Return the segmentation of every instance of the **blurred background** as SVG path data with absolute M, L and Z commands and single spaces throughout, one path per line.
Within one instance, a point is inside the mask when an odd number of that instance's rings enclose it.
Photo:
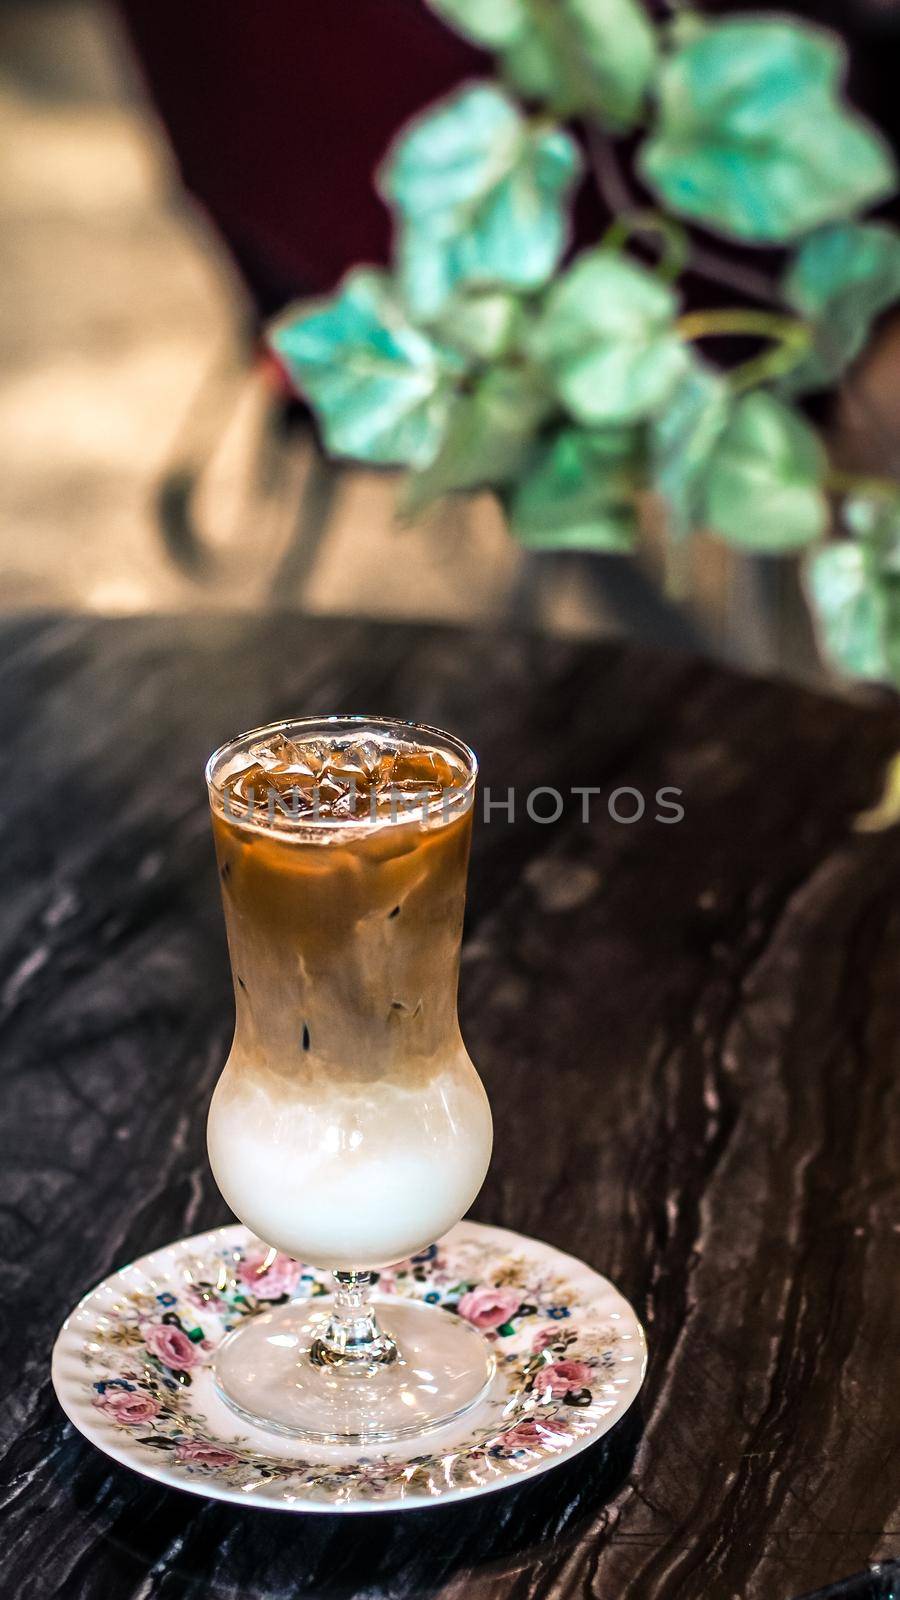
M 331 466 L 318 454 L 309 417 L 286 393 L 258 338 L 263 320 L 298 295 L 328 291 L 353 262 L 386 258 L 389 221 L 371 187 L 371 172 L 394 131 L 417 109 L 490 64 L 414 0 L 269 0 L 251 7 L 243 0 L 3 0 L 0 4 L 0 232 L 4 262 L 0 280 L 0 559 L 5 609 L 63 608 L 110 614 L 302 607 L 314 612 L 523 624 L 578 635 L 628 633 L 657 642 L 709 648 L 730 659 L 814 678 L 819 670 L 792 563 L 702 551 L 690 606 L 663 600 L 653 569 L 616 557 L 526 554 L 511 541 L 489 496 L 445 504 L 412 529 L 397 523 L 394 475 Z M 841 461 L 883 472 L 900 471 L 900 329 L 889 321 L 863 365 L 823 418 Z M 840 29 L 853 52 L 852 98 L 897 142 L 898 0 L 850 0 L 843 6 L 791 6 Z M 598 218 L 587 215 L 579 226 L 595 238 Z

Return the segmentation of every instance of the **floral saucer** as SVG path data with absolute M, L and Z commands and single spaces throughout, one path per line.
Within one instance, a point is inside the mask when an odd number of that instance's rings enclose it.
M 403 1296 L 433 1303 L 466 1318 L 494 1344 L 498 1367 L 490 1391 L 465 1416 L 423 1436 L 380 1447 L 315 1446 L 267 1433 L 240 1421 L 216 1394 L 208 1363 L 219 1342 L 243 1319 L 282 1302 L 329 1293 L 327 1276 L 268 1250 L 241 1225 L 227 1226 L 162 1248 L 115 1273 L 87 1295 L 64 1323 L 53 1351 L 52 1378 L 61 1406 L 78 1430 L 109 1456 L 151 1479 L 207 1497 L 293 1511 L 360 1511 L 408 1509 L 490 1492 L 545 1471 L 589 1446 L 618 1422 L 640 1390 L 647 1361 L 643 1331 L 631 1307 L 608 1281 L 581 1262 L 542 1243 L 496 1227 L 462 1221 L 431 1248 L 380 1275 L 376 1297 Z

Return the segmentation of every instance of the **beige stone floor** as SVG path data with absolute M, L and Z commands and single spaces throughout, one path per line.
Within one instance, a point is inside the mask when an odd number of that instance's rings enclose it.
M 130 75 L 130 66 L 112 16 L 91 0 L 0 4 L 0 351 L 0 604 L 7 608 L 58 605 L 108 612 L 306 603 L 313 610 L 481 619 L 507 613 L 521 559 L 487 502 L 471 512 L 452 507 L 410 531 L 394 521 L 394 485 L 389 477 L 349 471 L 343 476 L 317 557 L 303 585 L 285 584 L 309 453 L 301 440 L 280 453 L 278 491 L 264 495 L 257 482 L 266 399 L 261 380 L 241 370 L 237 339 L 241 300 L 217 241 L 178 193 L 164 145 Z M 215 442 L 196 512 L 213 559 L 201 577 L 181 571 L 163 547 L 155 501 L 161 478 L 184 450 L 195 396 L 212 373 L 232 368 L 232 388 L 214 427 Z M 575 625 L 579 610 L 563 598 Z

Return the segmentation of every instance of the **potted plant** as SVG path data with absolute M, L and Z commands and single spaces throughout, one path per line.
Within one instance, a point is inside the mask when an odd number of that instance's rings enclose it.
M 900 681 L 900 487 L 889 479 L 838 471 L 801 403 L 834 384 L 863 351 L 875 320 L 900 297 L 900 233 L 863 215 L 897 189 L 897 168 L 883 139 L 843 100 L 843 48 L 834 37 L 798 19 L 749 15 L 715 19 L 682 8 L 660 23 L 636 0 L 429 0 L 446 22 L 496 55 L 497 77 L 467 84 L 406 126 L 387 154 L 376 180 L 396 219 L 393 269 L 354 268 L 328 300 L 295 305 L 272 326 L 271 341 L 283 366 L 317 413 L 326 450 L 334 456 L 408 469 L 401 506 L 411 516 L 437 497 L 490 487 L 503 503 L 511 534 L 531 549 L 631 552 L 639 541 L 648 499 L 662 507 L 669 571 L 680 571 L 689 542 L 700 529 L 742 552 L 799 555 L 821 647 L 838 669 L 858 678 Z M 580 182 L 595 182 L 615 216 L 595 245 L 568 259 L 571 207 Z M 709 237 L 782 252 L 778 271 L 757 270 Z M 687 272 L 716 283 L 711 305 L 686 309 L 681 285 Z

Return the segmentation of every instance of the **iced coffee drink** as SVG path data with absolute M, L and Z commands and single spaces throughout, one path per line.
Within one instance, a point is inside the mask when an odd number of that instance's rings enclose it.
M 385 1394 L 402 1353 L 402 1330 L 376 1327 L 371 1308 L 359 1309 L 372 1273 L 425 1247 L 462 1217 L 480 1189 L 492 1148 L 488 1101 L 459 1033 L 456 996 L 475 776 L 472 752 L 448 735 L 406 724 L 364 719 L 331 718 L 273 726 L 241 737 L 212 756 L 207 772 L 236 999 L 236 1036 L 209 1113 L 208 1148 L 215 1179 L 233 1211 L 267 1244 L 339 1275 L 335 1324 L 299 1336 L 311 1369 L 366 1371 Z M 383 1406 L 366 1427 L 311 1427 L 308 1413 L 275 1416 L 272 1426 L 329 1437 L 397 1437 Z M 235 1398 L 235 1385 L 223 1379 L 225 1396 L 259 1420 L 259 1411 Z M 478 1351 L 476 1388 L 485 1386 L 484 1352 Z M 349 1335 L 346 1314 L 351 1300 L 359 1326 Z M 439 1335 L 447 1314 L 425 1313 Z M 454 1389 L 449 1415 L 462 1409 Z

